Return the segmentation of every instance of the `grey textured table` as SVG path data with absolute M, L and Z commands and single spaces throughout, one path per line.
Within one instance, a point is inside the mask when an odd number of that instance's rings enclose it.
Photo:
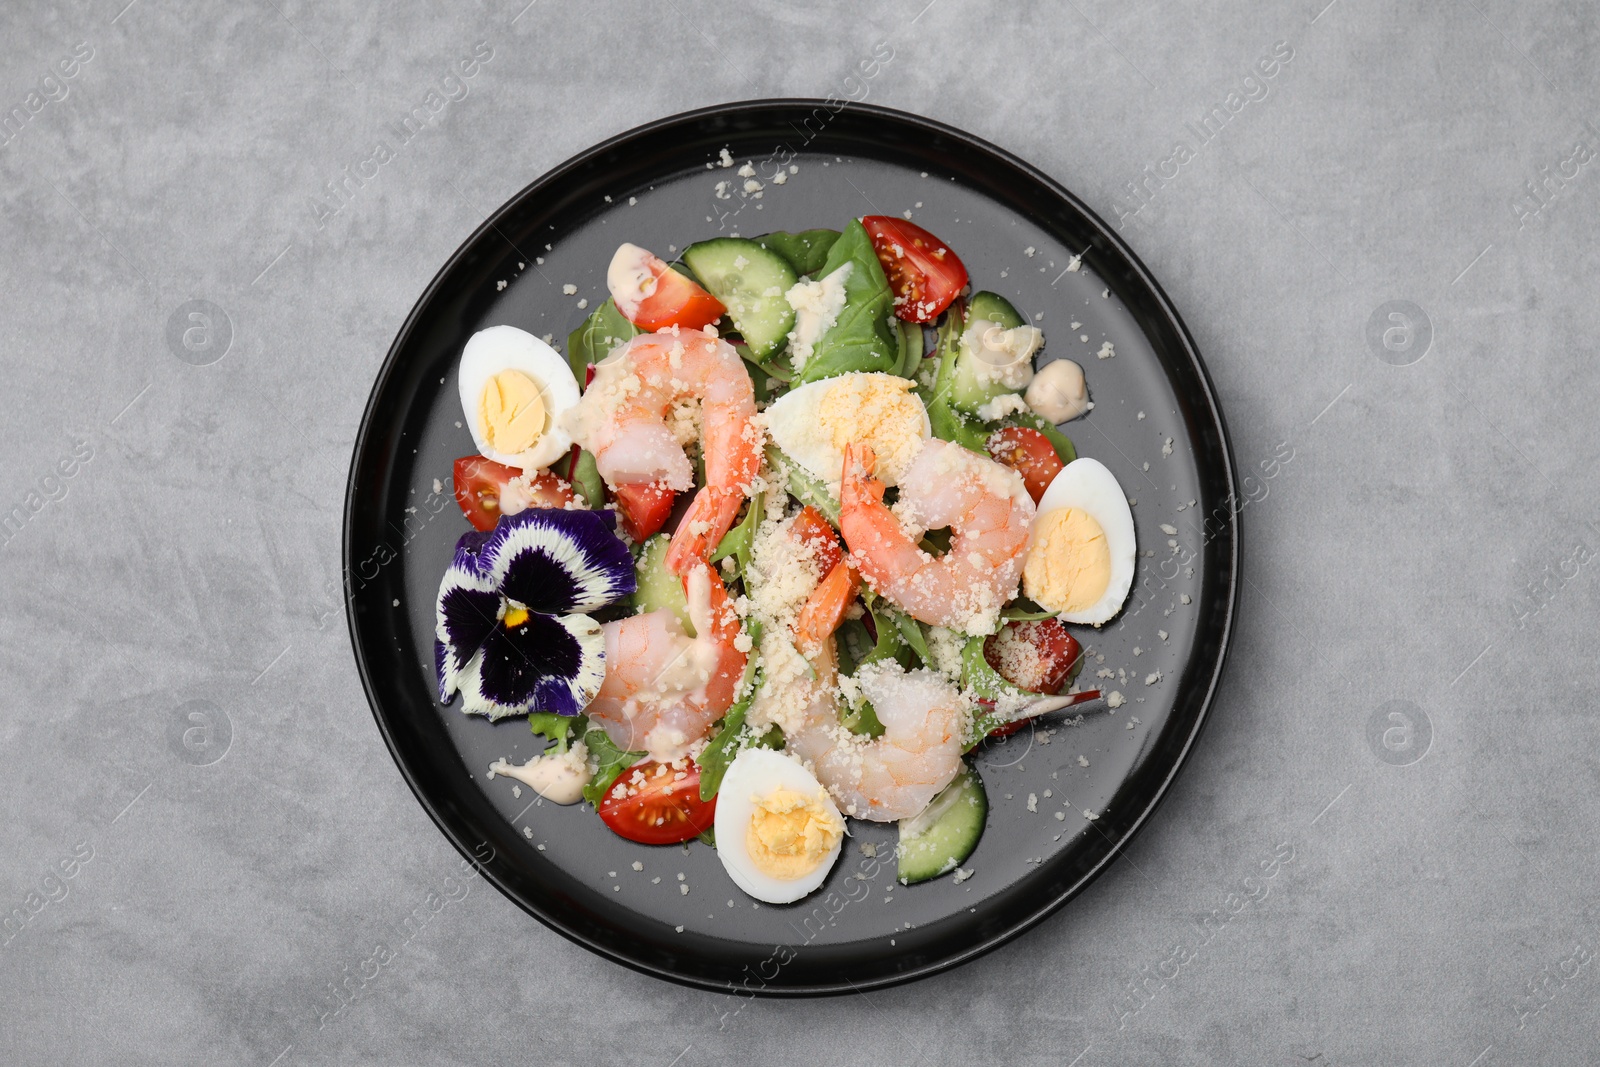
M 1595 274 L 1600 30 L 1585 5 L 1477 0 L 1414 7 L 1361 0 L 1163 5 L 896 3 L 862 17 L 817 4 L 581 6 L 556 0 L 394 4 L 97 0 L 0 12 L 3 378 L 0 825 L 0 1060 L 9 1063 L 978 1063 L 1544 1064 L 1593 1062 L 1596 787 L 1592 624 L 1600 616 Z M 394 771 L 358 685 L 338 600 L 340 510 L 353 436 L 377 367 L 404 316 L 440 264 L 489 211 L 538 174 L 589 144 L 650 118 L 735 98 L 834 94 L 914 110 L 971 130 L 1037 163 L 1113 219 L 1173 296 L 1206 356 L 1230 420 L 1238 462 L 1263 488 L 1243 513 L 1246 582 L 1232 660 L 1210 727 L 1153 826 L 1086 894 L 1021 940 L 953 973 L 864 997 L 780 1003 L 691 991 L 642 977 L 571 945 L 471 878 Z M 335 1014 L 332 986 L 370 970 L 374 943 L 419 908 L 429 921 Z M 373 145 L 431 92 L 442 98 L 427 127 L 377 163 Z M 882 40 L 893 56 L 865 79 L 856 66 Z

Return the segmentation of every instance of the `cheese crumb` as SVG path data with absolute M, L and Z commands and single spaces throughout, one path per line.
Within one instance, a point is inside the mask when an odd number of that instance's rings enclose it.
M 565 295 L 576 295 L 578 289 L 576 285 L 571 283 L 567 283 L 562 285 L 562 293 Z
M 1162 532 L 1168 535 L 1174 535 L 1178 532 L 1176 528 L 1169 524 L 1161 524 L 1160 528 Z
M 1147 675 L 1144 680 L 1144 685 L 1149 686 L 1154 685 L 1162 679 L 1162 673 L 1158 670 Z
M 734 165 L 734 161 L 726 146 L 719 151 L 719 163 L 722 168 L 730 168 Z
M 959 884 L 971 878 L 975 872 L 973 869 L 956 868 L 952 879 L 955 884 Z
M 1035 793 L 1029 793 L 1027 800 L 1026 807 L 1029 812 L 1037 812 L 1037 806 L 1038 798 Z
M 1115 357 L 1115 352 L 1114 345 L 1110 342 L 1106 340 L 1096 354 L 1099 359 L 1105 359 Z
M 641 861 L 636 860 L 630 865 L 635 872 L 643 870 L 643 865 Z
M 1114 709 L 1121 707 L 1126 702 L 1123 694 L 1119 691 L 1113 691 L 1107 697 L 1107 704 L 1109 708 Z

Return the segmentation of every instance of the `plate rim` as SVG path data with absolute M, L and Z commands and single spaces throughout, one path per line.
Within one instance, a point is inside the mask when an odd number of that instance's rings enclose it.
M 928 131 L 1014 167 L 1076 211 L 1144 285 L 1173 332 L 1200 385 L 1200 397 L 1216 431 L 1223 461 L 1224 500 L 1237 501 L 1238 476 L 1232 441 L 1212 378 L 1190 331 L 1168 294 L 1137 254 L 1092 208 L 1050 175 L 1006 149 L 962 129 L 916 113 L 874 104 L 813 98 L 773 97 L 730 101 L 670 114 L 607 137 L 543 172 L 506 199 L 456 247 L 416 299 L 387 350 L 370 389 L 352 446 L 340 533 L 341 582 L 348 633 L 366 701 L 389 754 L 414 797 L 445 838 L 500 893 L 547 928 L 603 958 L 652 977 L 697 989 L 774 998 L 819 997 L 875 990 L 917 981 L 956 968 L 1006 945 L 1062 909 L 1095 882 L 1149 825 L 1192 755 L 1211 715 L 1228 660 L 1241 597 L 1242 542 L 1238 508 L 1228 507 L 1229 546 L 1217 654 L 1186 737 L 1139 816 L 1099 859 L 1075 881 L 997 931 L 959 950 L 912 968 L 864 980 L 789 986 L 770 984 L 754 987 L 681 973 L 634 958 L 544 915 L 505 882 L 445 818 L 401 756 L 375 693 L 372 672 L 358 628 L 352 527 L 356 519 L 357 476 L 382 395 L 427 307 L 461 262 L 502 219 L 539 188 L 576 171 L 628 142 L 666 129 L 750 111 L 826 107 L 835 114 L 846 111 Z

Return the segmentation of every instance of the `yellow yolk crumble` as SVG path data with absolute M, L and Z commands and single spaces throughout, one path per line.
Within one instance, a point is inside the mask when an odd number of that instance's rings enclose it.
M 925 415 L 922 402 L 910 392 L 916 383 L 904 379 L 865 374 L 839 378 L 837 384 L 828 389 L 816 412 L 821 431 L 840 454 L 848 444 L 868 444 L 874 449 L 881 472 L 896 479 L 921 447 Z
M 1025 595 L 1047 609 L 1059 612 L 1079 612 L 1091 607 L 1105 594 L 1111 578 L 1111 556 L 1103 529 L 1091 515 L 1076 508 L 1064 508 L 1041 515 L 1035 520 L 1034 539 L 1025 564 L 1022 584 Z
M 546 407 L 538 384 L 526 374 L 517 370 L 503 370 L 486 381 L 480 404 L 480 422 L 485 440 L 493 450 L 510 456 L 529 450 L 545 432 Z
M 796 879 L 816 869 L 828 856 L 843 834 L 842 818 L 824 795 L 808 796 L 792 790 L 781 788 L 765 796 L 752 797 L 753 809 L 746 837 L 748 855 L 758 871 L 780 881 Z

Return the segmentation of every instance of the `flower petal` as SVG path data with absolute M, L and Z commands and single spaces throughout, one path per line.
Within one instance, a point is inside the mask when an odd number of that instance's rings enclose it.
M 463 711 L 487 715 L 491 720 L 542 710 L 568 716 L 579 714 L 598 692 L 604 677 L 604 638 L 600 625 L 587 615 L 552 616 L 532 613 L 526 622 L 512 630 L 500 626 L 460 674 L 459 682 L 463 697 Z
M 635 583 L 632 557 L 614 531 L 614 513 L 556 509 L 530 509 L 502 519 L 480 552 L 487 561 L 487 572 L 505 595 L 537 612 L 553 615 L 592 610 L 609 604 L 634 591 Z
M 496 628 L 501 604 L 497 585 L 487 572 L 487 563 L 480 550 L 488 536 L 474 532 L 465 535 L 458 541 L 455 560 L 442 579 L 436 603 L 436 666 L 441 700 L 448 701 L 456 690 L 461 673 L 469 661 Z

